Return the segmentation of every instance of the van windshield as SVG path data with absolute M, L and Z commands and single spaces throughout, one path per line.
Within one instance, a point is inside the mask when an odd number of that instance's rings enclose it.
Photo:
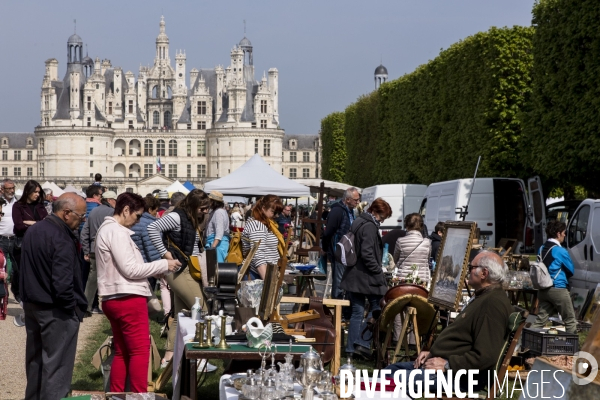
M 522 243 L 524 240 L 524 230 L 526 222 L 526 201 L 524 188 L 519 180 L 498 179 L 494 179 L 495 236 L 496 241 L 495 246 L 501 238 L 516 239 Z

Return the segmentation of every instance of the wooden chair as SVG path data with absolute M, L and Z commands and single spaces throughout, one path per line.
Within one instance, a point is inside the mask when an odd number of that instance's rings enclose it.
M 509 321 L 507 326 L 506 339 L 498 356 L 495 368 L 499 382 L 502 382 L 522 332 L 525 325 L 526 319 L 529 314 L 527 310 L 514 306 L 515 311 L 509 315 Z M 500 389 L 495 380 L 493 387 L 480 391 L 477 398 L 490 400 L 496 398 L 493 393 L 500 394 Z M 451 400 L 458 399 L 458 397 L 447 397 L 443 396 L 442 399 L 447 399 Z

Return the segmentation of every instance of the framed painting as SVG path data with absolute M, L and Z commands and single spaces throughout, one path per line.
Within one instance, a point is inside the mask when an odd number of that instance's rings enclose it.
M 588 297 L 589 290 L 585 289 L 572 287 L 570 290 L 570 296 L 572 301 L 576 319 L 582 319 L 584 312 L 584 306 L 586 305 L 586 301 Z
M 445 228 L 441 244 L 437 254 L 436 267 L 432 280 L 428 300 L 431 303 L 445 309 L 457 312 L 462 295 L 462 290 L 465 284 L 465 278 L 467 273 L 470 253 L 475 234 L 476 226 L 476 222 L 446 221 Z

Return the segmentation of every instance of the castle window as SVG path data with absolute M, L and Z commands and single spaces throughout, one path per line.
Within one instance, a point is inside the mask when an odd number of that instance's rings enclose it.
M 93 167 L 94 166 L 94 162 L 92 159 L 90 162 L 90 167 Z
M 259 146 L 259 140 L 257 139 L 255 139 L 255 145 L 254 143 L 255 150 L 255 154 L 258 154 Z
M 197 165 L 197 176 L 198 178 L 202 178 L 206 177 L 206 165 Z
M 206 156 L 206 141 L 204 140 L 197 142 L 197 156 Z
M 165 111 L 164 116 L 164 126 L 168 128 L 172 127 L 171 126 L 171 112 L 169 111 Z
M 251 128 L 256 128 L 257 127 L 256 122 L 251 122 Z
M 5 145 L 9 144 L 8 143 L 6 139 L 3 139 L 3 140 L 2 144 Z
M 303 152 L 303 162 L 310 162 L 310 153 L 308 152 Z
M 33 175 L 33 168 L 31 167 L 27 167 L 27 175 L 28 177 L 32 177 Z
M 310 170 L 307 168 L 303 168 L 302 173 L 303 178 L 309 178 Z
M 49 126 L 49 119 L 48 117 L 44 117 L 44 126 Z
M 2 176 L 7 176 L 8 174 L 8 168 L 6 167 L 2 167 Z
M 129 114 L 132 114 L 133 112 L 133 100 L 129 100 L 128 103 L 128 110 Z
M 165 156 L 165 144 L 164 140 L 161 139 L 157 141 L 157 156 Z
M 188 164 L 187 167 L 187 178 L 191 178 L 191 174 L 192 166 Z
M 297 160 L 297 153 L 295 152 L 290 152 L 290 162 L 296 162 Z
M 87 127 L 91 127 L 91 118 L 88 117 L 87 120 Z
M 15 167 L 14 170 L 14 176 L 21 176 L 21 167 Z
M 90 111 L 91 111 L 91 96 L 87 96 L 87 110 Z
M 39 176 L 42 177 L 44 176 L 44 163 L 39 163 Z
M 15 150 L 14 153 L 14 160 L 16 161 L 20 161 L 21 159 L 21 151 L 19 150 Z
M 134 125 L 133 120 L 129 120 L 128 123 L 128 128 L 130 129 L 134 129 Z
M 267 139 L 265 140 L 264 141 L 263 152 L 263 156 L 270 156 L 270 141 L 271 140 Z
M 152 89 L 151 94 L 151 98 L 157 98 L 157 86 L 154 86 Z
M 90 142 L 93 142 L 94 141 L 94 137 L 90 137 Z
M 297 172 L 296 168 L 290 168 L 290 170 L 289 177 L 292 178 L 296 178 L 297 176 Z
M 198 121 L 197 124 L 197 129 L 200 130 L 205 130 L 206 128 L 206 122 L 204 121 Z
M 8 152 L 7 150 L 3 150 L 2 153 L 2 160 L 4 161 L 8 160 Z
M 267 100 L 261 100 L 260 103 L 260 112 L 264 114 L 267 113 Z
M 108 104 L 108 115 L 112 115 L 113 111 L 113 104 L 114 103 L 110 102 Z
M 32 161 L 33 159 L 33 152 L 32 150 L 28 150 L 27 153 L 27 159 L 28 161 Z
M 144 177 L 148 177 L 152 176 L 153 170 L 153 164 L 144 164 Z
M 99 84 L 96 84 L 96 89 L 99 89 Z
M 45 140 L 40 138 L 38 143 L 39 151 L 40 155 L 44 155 L 44 148 Z
M 177 164 L 170 164 L 168 167 L 169 173 L 168 171 L 168 176 L 171 178 L 176 178 L 177 176 Z
M 160 124 L 160 113 L 158 111 L 154 111 L 153 114 L 153 125 L 155 126 L 159 126 Z
M 90 147 L 90 155 L 91 155 L 95 154 L 93 152 L 93 147 Z
M 191 128 L 192 124 L 190 123 L 187 124 L 187 129 L 190 130 L 191 130 Z
M 202 115 L 206 115 L 206 101 L 198 101 L 197 104 L 197 114 Z
M 192 143 L 189 139 L 187 142 L 187 156 L 190 157 L 191 157 L 191 149 L 192 145 L 190 144 Z
M 261 129 L 266 129 L 267 127 L 267 120 L 260 120 L 260 125 Z
M 46 110 L 49 109 L 49 97 L 48 95 L 44 95 L 44 107 Z
M 144 156 L 153 156 L 153 143 L 150 139 L 146 139 L 144 143 Z
M 177 156 L 177 144 L 176 140 L 170 140 L 169 143 L 169 156 Z

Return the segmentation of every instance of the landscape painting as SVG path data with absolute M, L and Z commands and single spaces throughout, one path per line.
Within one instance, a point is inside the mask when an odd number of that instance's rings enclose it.
M 429 298 L 430 302 L 446 309 L 457 311 L 467 270 L 472 241 L 475 229 L 475 222 L 460 222 L 450 221 L 445 224 L 445 229 L 441 245 L 436 262 L 437 265 L 432 282 Z

